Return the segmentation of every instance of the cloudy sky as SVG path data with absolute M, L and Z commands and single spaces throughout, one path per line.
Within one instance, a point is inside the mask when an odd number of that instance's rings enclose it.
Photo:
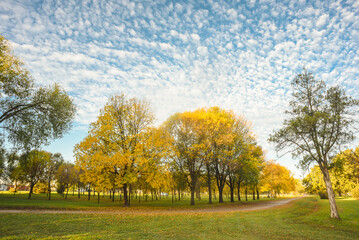
M 339 1 L 335 0 L 315 1 L 302 0 L 284 1 L 261 0 L 244 1 L 168 1 L 164 0 L 116 1 L 82 1 L 0 0 L 0 33 L 11 42 L 15 54 L 23 59 L 38 84 L 43 86 L 59 82 L 73 98 L 78 108 L 78 112 L 72 132 L 45 148 L 53 152 L 61 152 L 67 160 L 73 161 L 72 147 L 87 134 L 88 124 L 96 119 L 100 109 L 111 95 L 122 92 L 129 97 L 145 98 L 151 102 L 159 124 L 174 113 L 206 106 L 216 105 L 243 115 L 253 123 L 253 130 L 263 148 L 267 150 L 267 158 L 277 159 L 273 146 L 267 142 L 268 135 L 280 127 L 291 96 L 290 82 L 304 66 L 314 73 L 316 78 L 326 81 L 328 85 L 338 84 L 345 88 L 349 95 L 359 98 L 359 56 L 358 52 L 359 38 L 359 1 Z M 296 162 L 290 155 L 278 159 L 279 163 L 286 166 L 299 176 L 300 172 L 295 167 Z

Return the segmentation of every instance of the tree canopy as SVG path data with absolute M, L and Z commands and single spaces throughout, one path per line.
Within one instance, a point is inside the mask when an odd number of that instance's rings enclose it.
M 1 137 L 2 143 L 6 139 L 16 146 L 29 149 L 45 144 L 54 139 L 59 138 L 70 129 L 72 121 L 75 115 L 76 109 L 72 99 L 68 95 L 60 86 L 56 84 L 46 87 L 37 87 L 29 72 L 24 65 L 21 60 L 14 56 L 8 43 L 3 36 L 0 35 L 0 119 Z

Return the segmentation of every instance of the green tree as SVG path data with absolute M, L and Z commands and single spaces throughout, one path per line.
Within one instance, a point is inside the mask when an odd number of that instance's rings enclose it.
M 16 146 L 28 149 L 39 147 L 42 144 L 47 144 L 50 140 L 62 137 L 63 133 L 67 132 L 71 126 L 71 122 L 74 118 L 76 109 L 71 98 L 67 94 L 67 93 L 56 84 L 48 87 L 37 87 L 34 82 L 28 71 L 20 60 L 12 54 L 10 46 L 3 36 L 0 35 L 0 123 L 2 144 L 4 139 L 8 140 Z
M 306 191 L 310 192 L 311 193 L 318 193 L 324 191 L 325 191 L 325 184 L 323 180 L 322 173 L 318 165 L 314 165 L 310 170 L 310 171 L 303 180 L 303 184 L 305 187 Z
M 33 189 L 36 183 L 37 184 L 43 177 L 44 173 L 47 163 L 50 159 L 50 153 L 43 151 L 33 150 L 33 151 L 22 154 L 20 157 L 19 165 L 21 173 L 21 177 L 22 181 L 29 184 L 30 188 L 29 194 L 28 198 L 30 199 L 33 192 Z
M 292 82 L 293 90 L 293 99 L 290 103 L 290 108 L 287 112 L 289 118 L 284 121 L 282 128 L 271 135 L 269 141 L 275 143 L 277 152 L 287 148 L 291 149 L 294 157 L 302 157 L 300 163 L 303 168 L 307 168 L 313 162 L 318 164 L 322 173 L 326 187 L 330 204 L 331 218 L 340 219 L 336 204 L 333 190 L 328 168 L 331 160 L 330 156 L 338 149 L 340 145 L 350 142 L 354 139 L 354 134 L 350 129 L 354 121 L 353 117 L 355 113 L 352 107 L 358 105 L 358 101 L 346 95 L 344 90 L 337 86 L 327 88 L 325 82 L 315 80 L 312 73 L 307 72 L 304 68 L 303 73 L 297 75 Z
M 76 176 L 77 172 L 75 169 L 75 168 L 74 164 L 70 163 L 62 163 L 57 170 L 56 177 L 57 185 L 58 183 L 57 189 L 58 193 L 62 194 L 64 196 L 65 190 L 66 192 L 65 199 L 67 199 L 68 191 L 71 186 L 77 184 L 76 180 Z
M 54 181 L 55 180 L 58 168 L 63 164 L 64 160 L 61 154 L 60 153 L 56 153 L 54 154 L 50 154 L 50 158 L 49 159 L 46 163 L 43 180 L 46 184 L 47 187 L 48 199 L 51 200 L 51 190 L 52 184 Z
M 6 153 L 6 165 L 4 169 L 3 176 L 3 180 L 6 182 L 13 183 L 14 185 L 14 194 L 16 193 L 17 189 L 17 188 L 21 182 L 21 172 L 20 165 L 19 163 L 20 159 L 19 155 L 15 152 L 9 152 L 11 153 Z

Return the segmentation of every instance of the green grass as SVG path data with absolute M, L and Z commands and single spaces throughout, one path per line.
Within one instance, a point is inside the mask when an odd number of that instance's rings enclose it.
M 0 214 L 0 238 L 5 239 L 169 239 L 260 239 L 359 239 L 359 200 L 340 197 L 337 201 L 342 220 L 338 221 L 329 218 L 329 210 L 328 201 L 312 197 L 299 200 L 288 206 L 273 209 L 250 212 L 224 213 L 168 214 L 138 215 L 74 214 Z

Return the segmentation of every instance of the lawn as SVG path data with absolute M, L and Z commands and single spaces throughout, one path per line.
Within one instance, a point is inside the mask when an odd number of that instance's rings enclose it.
M 166 239 L 170 238 L 177 239 L 308 239 L 359 239 L 359 200 L 347 198 L 337 198 L 338 205 L 342 220 L 338 221 L 329 218 L 329 208 L 327 200 L 320 200 L 315 197 L 311 197 L 298 200 L 289 205 L 273 209 L 249 212 L 217 213 L 145 214 L 118 215 L 100 214 L 42 214 L 26 213 L 16 214 L 0 213 L 0 238 L 5 239 Z

